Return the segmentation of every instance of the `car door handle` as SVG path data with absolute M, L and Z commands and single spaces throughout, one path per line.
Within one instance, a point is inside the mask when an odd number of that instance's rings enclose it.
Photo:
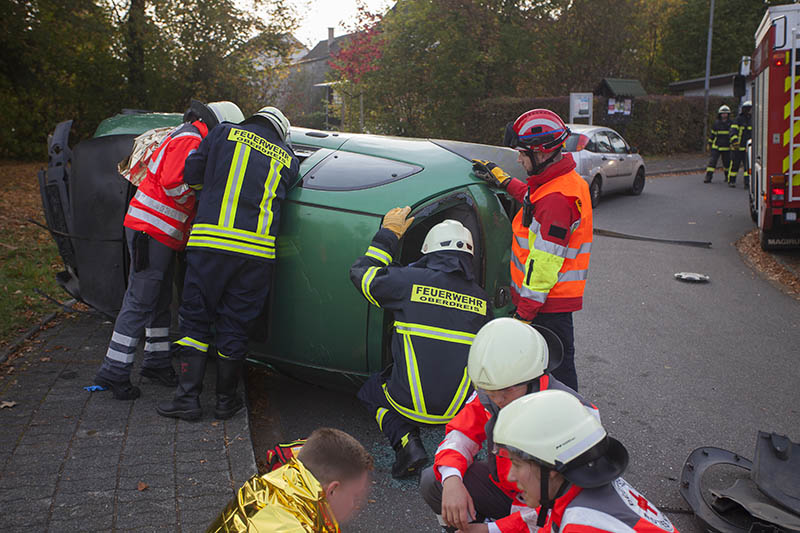
M 620 161 L 625 161 L 625 158 L 624 157 L 620 157 L 619 160 Z
M 603 161 L 607 161 L 608 159 L 607 157 L 603 156 L 602 159 Z

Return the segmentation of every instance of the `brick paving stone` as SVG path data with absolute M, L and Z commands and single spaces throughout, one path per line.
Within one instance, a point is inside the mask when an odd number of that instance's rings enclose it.
M 107 472 L 101 472 L 95 477 L 70 478 L 63 475 L 59 483 L 57 497 L 69 495 L 78 495 L 97 492 L 108 492 L 112 497 L 117 485 L 116 472 L 109 471 Z

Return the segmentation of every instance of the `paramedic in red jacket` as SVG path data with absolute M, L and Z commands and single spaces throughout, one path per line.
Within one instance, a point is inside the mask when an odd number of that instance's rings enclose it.
M 239 122 L 244 118 L 238 107 L 230 102 L 216 102 L 206 105 L 194 100 L 184 116 L 184 123 L 169 133 L 150 158 L 145 177 L 131 201 L 124 222 L 126 239 L 131 258 L 128 285 L 106 354 L 94 380 L 96 384 L 111 390 L 114 398 L 120 400 L 135 400 L 140 394 L 140 389 L 130 383 L 130 374 L 138 344 L 144 335 L 144 356 L 140 372 L 142 376 L 166 386 L 174 387 L 178 382 L 170 358 L 169 327 L 171 320 L 170 309 L 175 259 L 175 253 L 185 247 L 196 208 L 195 192 L 183 181 L 184 164 L 188 155 L 195 151 L 202 140 L 215 125 L 222 121 Z
M 446 528 L 497 533 L 527 533 L 535 531 L 536 514 L 519 497 L 519 491 L 513 482 L 508 481 L 510 462 L 504 457 L 497 458 L 490 453 L 494 446 L 491 435 L 499 411 L 512 401 L 527 394 L 543 390 L 563 390 L 579 398 L 597 416 L 597 410 L 548 373 L 561 362 L 563 349 L 556 335 L 546 328 L 539 326 L 532 327 L 512 318 L 499 318 L 490 322 L 479 331 L 469 352 L 468 371 L 476 391 L 457 415 L 446 427 L 446 435 L 436 453 L 433 467 L 424 471 L 419 485 L 422 496 L 438 516 L 441 524 Z M 489 455 L 488 461 L 474 461 L 485 441 Z M 469 523 L 475 520 L 480 521 L 493 518 L 494 523 Z
M 639 492 L 621 477 L 628 464 L 628 452 L 620 442 L 609 436 L 597 418 L 591 415 L 575 397 L 562 391 L 549 390 L 523 397 L 511 403 L 500 412 L 493 432 L 497 455 L 511 460 L 509 481 L 515 482 L 521 491 L 521 497 L 534 513 L 538 513 L 539 533 L 678 533 L 668 518 Z

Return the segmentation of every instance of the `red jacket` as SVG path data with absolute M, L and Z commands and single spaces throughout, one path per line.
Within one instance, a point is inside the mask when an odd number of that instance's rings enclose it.
M 559 533 L 679 533 L 667 517 L 654 506 L 640 493 L 620 477 L 609 484 L 598 488 L 588 489 L 572 486 L 565 495 L 557 499 L 550 514 L 540 533 L 553 533 L 555 524 Z
M 528 229 L 522 225 L 522 210 L 518 212 L 512 224 L 515 234 L 512 250 L 512 280 L 517 270 L 517 281 L 521 286 L 524 279 L 528 285 L 518 288 L 512 285 L 512 300 L 522 318 L 532 321 L 539 312 L 550 313 L 577 311 L 582 308 L 582 297 L 591 246 L 591 232 L 592 218 L 590 197 L 584 181 L 574 172 L 575 164 L 571 154 L 566 153 L 561 160 L 549 166 L 540 174 L 530 176 L 526 182 L 514 179 L 509 183 L 508 190 L 513 197 L 522 203 L 527 193 L 534 199 L 532 224 Z M 571 194 L 552 192 L 537 195 L 537 189 L 558 178 L 565 182 L 557 188 L 565 187 L 579 192 Z M 554 288 L 566 284 L 570 276 L 560 271 L 564 267 L 581 269 L 567 274 L 572 275 L 583 274 L 582 280 L 576 278 L 567 296 Z M 574 250 L 569 246 L 577 240 L 580 247 Z M 570 265 L 577 261 L 582 266 Z M 569 184 L 577 181 L 577 187 Z M 581 234 L 572 235 L 579 229 Z
M 125 226 L 136 231 L 143 231 L 163 244 L 177 250 L 183 249 L 187 241 L 196 205 L 195 194 L 183 180 L 184 164 L 187 156 L 196 150 L 201 141 L 208 134 L 208 128 L 204 123 L 197 121 L 192 123 L 185 123 L 174 130 L 163 140 L 151 157 L 145 179 L 140 183 L 137 191 L 131 201 L 124 222 Z
M 459 413 L 446 425 L 446 436 L 438 448 L 434 460 L 434 474 L 438 480 L 442 482 L 441 467 L 456 468 L 462 478 L 486 440 L 492 443 L 486 432 L 487 425 L 492 428 L 494 419 L 499 411 L 494 404 L 483 405 L 477 393 L 473 393 Z M 493 455 L 489 450 L 496 467 L 496 477 L 491 481 L 513 500 L 509 516 L 501 518 L 494 523 L 502 533 L 533 533 L 536 529 L 536 512 L 525 504 L 518 496 L 520 492 L 516 484 L 507 480 L 511 464 L 508 458 Z M 551 376 L 545 375 L 538 379 L 538 391 L 551 389 L 564 390 L 576 396 L 586 405 L 597 410 L 594 406 L 586 401 L 574 391 Z

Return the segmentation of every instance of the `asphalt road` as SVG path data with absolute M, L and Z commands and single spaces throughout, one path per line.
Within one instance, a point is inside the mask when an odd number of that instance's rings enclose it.
M 631 465 L 624 477 L 658 506 L 671 510 L 687 508 L 678 491 L 678 480 L 685 458 L 696 447 L 713 444 L 752 458 L 757 430 L 780 432 L 800 442 L 800 304 L 754 273 L 741 259 L 732 243 L 751 228 L 744 190 L 731 189 L 718 181 L 703 185 L 701 175 L 650 178 L 641 197 L 619 196 L 604 198 L 595 212 L 595 227 L 659 238 L 711 241 L 710 249 L 595 236 L 584 309 L 575 314 L 576 358 L 581 392 L 597 404 L 609 433 L 625 443 L 631 454 Z M 373 420 L 352 396 L 273 377 L 268 384 L 273 413 L 279 424 L 272 430 L 286 440 L 303 436 L 322 424 L 343 429 L 358 437 L 375 456 L 377 464 L 369 503 L 354 522 L 344 528 L 346 532 L 409 531 L 440 532 L 432 514 L 416 492 L 416 480 L 397 482 L 388 475 L 393 456 Z M 682 533 L 701 531 L 692 516 L 678 512 L 666 512 Z M 673 274 L 684 270 L 710 275 L 710 284 L 692 284 L 675 280 Z M 432 455 L 443 431 L 425 431 L 426 447 Z

